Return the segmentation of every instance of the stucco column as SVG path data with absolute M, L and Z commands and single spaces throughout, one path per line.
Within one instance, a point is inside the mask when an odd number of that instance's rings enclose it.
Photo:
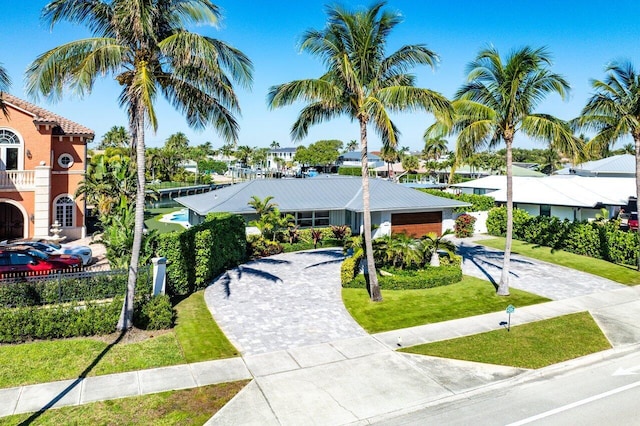
M 35 175 L 34 180 L 35 185 L 34 206 L 34 230 L 33 235 L 37 237 L 44 237 L 49 235 L 50 214 L 49 214 L 51 206 L 51 167 L 44 165 L 45 163 L 41 161 L 41 165 L 35 167 Z

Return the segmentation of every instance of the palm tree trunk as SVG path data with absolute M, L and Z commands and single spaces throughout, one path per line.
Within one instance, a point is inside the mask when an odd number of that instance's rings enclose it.
M 503 296 L 509 296 L 509 277 L 511 249 L 513 233 L 513 193 L 512 170 L 512 139 L 505 138 L 505 140 L 507 151 L 506 157 L 507 185 L 507 212 L 506 235 L 505 247 L 503 265 L 500 281 L 498 285 L 497 294 Z
M 640 198 L 640 134 L 634 134 L 635 150 L 635 157 L 636 165 L 635 169 L 636 189 L 636 211 L 638 209 Z M 640 250 L 638 250 L 636 254 L 637 268 L 640 272 Z M 640 243 L 640 225 L 637 230 L 638 234 L 638 240 Z
M 118 331 L 125 331 L 130 329 L 133 324 L 134 302 L 135 291 L 138 274 L 139 260 L 143 234 L 144 220 L 145 196 L 145 155 L 144 132 L 144 114 L 139 107 L 136 113 L 135 124 L 135 130 L 133 135 L 136 151 L 137 183 L 135 212 L 134 237 L 129 270 L 128 280 L 125 299 L 117 327 Z
M 361 150 L 363 198 L 363 207 L 364 237 L 367 271 L 369 278 L 369 290 L 371 301 L 382 301 L 382 298 L 377 278 L 372 245 L 371 222 L 370 205 L 369 201 L 370 195 L 369 190 L 367 133 L 366 122 L 360 118 Z

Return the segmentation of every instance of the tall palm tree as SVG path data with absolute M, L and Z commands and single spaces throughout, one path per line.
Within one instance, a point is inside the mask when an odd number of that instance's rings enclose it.
M 301 140 L 307 135 L 310 126 L 344 115 L 358 122 L 360 131 L 363 197 L 363 226 L 370 296 L 373 301 L 382 300 L 376 275 L 371 238 L 371 222 L 369 198 L 368 141 L 367 129 L 370 124 L 379 134 L 384 145 L 396 147 L 399 133 L 388 113 L 406 110 L 422 110 L 434 113 L 444 121 L 451 120 L 450 105 L 446 98 L 430 90 L 414 87 L 415 77 L 407 71 L 417 65 L 435 66 L 437 55 L 422 45 L 406 45 L 386 57 L 386 45 L 389 34 L 402 20 L 399 13 L 382 10 L 386 2 L 378 2 L 366 9 L 351 12 L 340 6 L 327 7 L 327 25 L 321 30 L 308 30 L 302 37 L 301 50 L 320 58 L 326 66 L 326 72 L 319 78 L 294 81 L 272 87 L 268 96 L 269 105 L 273 108 L 289 105 L 298 101 L 308 102 L 293 125 L 291 132 L 293 140 Z
M 507 200 L 507 225 L 505 251 L 502 271 L 497 294 L 502 295 L 509 295 L 509 274 L 513 227 L 513 215 L 512 148 L 515 136 L 520 132 L 534 139 L 544 141 L 562 152 L 574 152 L 576 148 L 576 141 L 567 123 L 550 115 L 534 113 L 535 108 L 549 93 L 558 93 L 564 100 L 569 92 L 569 85 L 563 77 L 550 71 L 550 57 L 545 48 L 533 49 L 529 47 L 524 47 L 509 54 L 504 60 L 494 48 L 483 49 L 468 66 L 468 81 L 457 92 L 453 104 L 456 115 L 454 126 L 450 128 L 437 123 L 430 129 L 437 135 L 445 128 L 451 134 L 457 133 L 456 155 L 458 159 L 469 157 L 480 148 L 486 146 L 493 147 L 500 143 L 506 144 Z
M 3 92 L 7 91 L 11 84 L 11 80 L 8 74 L 5 69 L 0 62 L 0 111 L 7 117 L 8 113 L 2 95 Z
M 96 149 L 102 150 L 111 147 L 123 148 L 127 148 L 131 146 L 131 137 L 124 126 L 114 126 L 104 134 L 100 142 L 100 143 Z
M 640 76 L 629 61 L 611 63 L 606 69 L 608 73 L 604 80 L 592 80 L 591 84 L 596 92 L 588 101 L 581 113 L 581 117 L 577 121 L 578 125 L 587 129 L 595 130 L 597 134 L 586 144 L 593 150 L 608 149 L 621 139 L 630 135 L 634 143 L 635 159 L 636 196 L 640 195 Z M 640 271 L 640 253 L 637 257 L 638 268 Z M 638 231 L 640 238 L 640 227 Z
M 274 140 L 274 141 L 271 142 L 270 147 L 272 149 L 279 149 L 280 147 L 280 146 L 279 142 L 278 142 Z
M 424 140 L 425 146 L 423 152 L 427 158 L 425 159 L 430 159 L 437 160 L 448 151 L 447 140 L 442 137 L 431 138 L 426 136 Z
M 348 152 L 352 152 L 357 150 L 359 145 L 357 140 L 353 139 L 354 140 L 350 140 L 346 145 L 345 151 Z
M 383 161 L 387 163 L 387 167 L 388 175 L 387 175 L 390 179 L 391 175 L 391 169 L 392 165 L 396 163 L 400 158 L 398 153 L 396 149 L 388 145 L 382 147 L 382 149 L 380 153 L 380 157 Z
M 248 87 L 251 82 L 252 64 L 245 55 L 221 41 L 186 30 L 184 26 L 194 24 L 216 25 L 220 18 L 219 8 L 207 0 L 53 0 L 43 9 L 43 19 L 52 26 L 64 20 L 87 26 L 93 37 L 67 43 L 43 53 L 27 69 L 27 90 L 32 95 L 42 94 L 53 99 L 61 97 L 64 88 L 68 87 L 80 95 L 90 93 L 97 76 L 112 75 L 122 87 L 118 103 L 128 111 L 129 129 L 136 152 L 137 186 L 135 213 L 135 229 L 126 297 L 117 329 L 126 330 L 132 326 L 133 303 L 144 223 L 145 179 L 145 130 L 148 126 L 155 131 L 158 125 L 154 105 L 159 94 L 186 116 L 189 125 L 196 128 L 212 125 L 225 140 L 233 141 L 237 139 L 238 125 L 233 115 L 240 111 L 231 80 Z

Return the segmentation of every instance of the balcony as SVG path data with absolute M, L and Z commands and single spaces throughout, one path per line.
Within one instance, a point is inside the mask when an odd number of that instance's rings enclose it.
M 6 170 L 4 171 L 0 171 L 0 191 L 20 191 L 24 190 L 31 191 L 35 189 L 35 170 Z

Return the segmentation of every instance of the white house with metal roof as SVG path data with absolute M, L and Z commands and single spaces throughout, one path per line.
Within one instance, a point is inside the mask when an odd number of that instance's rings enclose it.
M 294 216 L 296 224 L 302 227 L 322 227 L 332 225 L 348 225 L 353 230 L 359 230 L 363 223 L 362 180 L 357 177 L 321 177 L 302 179 L 271 179 L 255 180 L 230 186 L 207 193 L 177 198 L 174 200 L 189 209 L 189 222 L 193 225 L 202 222 L 207 214 L 215 212 L 228 212 L 242 215 L 248 221 L 256 218 L 254 209 L 247 204 L 253 195 L 263 199 L 271 195 L 282 213 L 289 213 Z M 370 179 L 370 207 L 373 225 L 378 227 L 377 234 L 402 233 L 418 236 L 431 232 L 441 233 L 446 229 L 453 227 L 455 217 L 453 208 L 469 206 L 469 204 L 454 200 L 434 196 L 381 179 Z
M 631 178 L 635 177 L 635 156 L 630 154 L 624 154 L 622 155 L 617 155 L 601 159 L 582 163 L 578 165 L 567 167 L 556 172 L 559 175 L 574 175 L 592 177 L 622 177 Z

